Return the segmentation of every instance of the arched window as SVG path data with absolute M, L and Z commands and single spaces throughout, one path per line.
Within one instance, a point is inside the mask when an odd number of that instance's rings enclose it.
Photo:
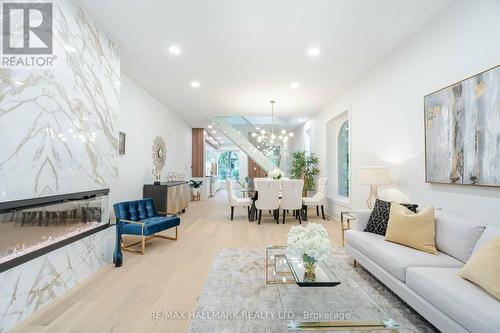
M 338 172 L 338 196 L 349 198 L 349 132 L 349 124 L 346 120 L 341 126 L 338 133 L 337 148 L 338 164 L 337 168 Z

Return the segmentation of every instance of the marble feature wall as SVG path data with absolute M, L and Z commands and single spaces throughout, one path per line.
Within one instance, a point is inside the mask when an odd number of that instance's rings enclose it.
M 19 322 L 27 317 L 42 306 L 52 301 L 104 266 L 112 263 L 112 255 L 115 236 L 115 227 L 113 226 L 104 230 L 21 265 L 0 274 L 0 333 L 6 332 L 12 328 Z
M 76 3 L 70 0 L 54 0 L 53 5 L 54 27 L 54 52 L 57 57 L 52 68 L 0 68 L 0 201 L 6 201 L 105 188 L 109 188 L 116 183 L 118 176 L 117 160 L 120 77 L 120 60 L 117 46 L 93 23 Z

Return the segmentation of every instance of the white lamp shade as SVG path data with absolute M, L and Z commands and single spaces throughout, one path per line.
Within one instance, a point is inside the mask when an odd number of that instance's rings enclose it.
M 365 185 L 390 185 L 390 168 L 385 166 L 361 166 L 359 176 L 360 184 Z

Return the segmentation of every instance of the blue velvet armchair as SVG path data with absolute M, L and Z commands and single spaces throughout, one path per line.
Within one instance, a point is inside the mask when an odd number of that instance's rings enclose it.
M 138 200 L 125 202 L 115 203 L 114 208 L 116 219 L 116 230 L 117 234 L 116 245 L 114 260 L 116 266 L 120 266 L 122 260 L 121 249 L 132 252 L 143 254 L 145 253 L 145 242 L 155 237 L 165 239 L 174 240 L 178 240 L 178 227 L 180 224 L 180 220 L 178 216 L 157 212 L 152 199 L 148 198 Z M 141 236 L 141 240 L 125 245 L 123 244 L 122 237 L 124 234 Z M 175 237 L 169 237 L 157 233 L 171 228 L 175 228 Z M 134 249 L 133 246 L 141 244 L 141 250 Z

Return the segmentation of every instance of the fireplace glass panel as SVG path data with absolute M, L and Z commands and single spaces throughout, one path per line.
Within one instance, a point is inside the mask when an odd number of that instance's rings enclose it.
M 66 239 L 108 223 L 108 195 L 86 199 L 76 200 L 21 209 L 0 214 L 0 263 L 5 262 Z

